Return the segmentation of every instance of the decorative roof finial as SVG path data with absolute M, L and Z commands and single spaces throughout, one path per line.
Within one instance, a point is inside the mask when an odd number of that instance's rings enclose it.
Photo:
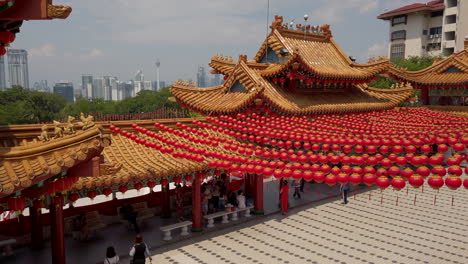
M 281 16 L 275 15 L 275 19 L 272 23 L 270 27 L 273 30 L 277 29 L 281 29 L 283 21 L 283 16 Z

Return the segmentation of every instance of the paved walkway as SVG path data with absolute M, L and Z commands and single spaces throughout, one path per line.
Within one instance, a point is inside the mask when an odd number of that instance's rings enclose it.
M 356 200 L 351 197 L 349 205 L 342 205 L 340 200 L 325 200 L 297 207 L 286 216 L 275 214 L 260 218 L 244 224 L 160 248 L 153 252 L 153 263 L 266 263 L 397 263 L 401 264 L 416 263 L 468 263 L 468 191 L 462 188 L 454 192 L 445 187 L 438 193 L 431 189 L 421 190 L 410 189 L 407 196 L 405 189 L 399 192 L 388 190 L 384 191 L 382 205 L 380 191 L 373 191 L 369 201 L 368 192 L 357 195 Z M 455 204 L 451 206 L 452 194 L 455 198 Z M 416 205 L 413 205 L 415 193 L 417 196 Z M 434 207 L 434 195 L 438 196 Z M 398 196 L 398 206 L 395 204 Z

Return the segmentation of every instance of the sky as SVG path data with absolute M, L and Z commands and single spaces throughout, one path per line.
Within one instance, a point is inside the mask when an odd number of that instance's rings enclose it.
M 174 79 L 195 80 L 198 65 L 203 65 L 209 70 L 208 64 L 212 56 L 219 53 L 237 58 L 239 54 L 247 54 L 249 59 L 254 56 L 267 34 L 267 12 L 269 16 L 269 26 L 275 14 L 283 15 L 285 23 L 293 20 L 297 23 L 303 23 L 304 13 L 309 15 L 308 24 L 317 25 L 330 24 L 334 38 L 348 55 L 357 57 L 359 62 L 366 62 L 369 56 L 387 55 L 388 22 L 376 19 L 378 15 L 386 11 L 418 1 L 404 0 L 270 0 L 268 13 L 266 0 L 115 0 L 54 0 L 54 4 L 70 5 L 74 9 L 66 20 L 25 21 L 11 48 L 19 48 L 29 50 L 29 72 L 31 85 L 38 80 L 48 80 L 50 86 L 60 80 L 72 80 L 76 89 L 81 85 L 81 74 L 92 74 L 96 77 L 105 76 L 115 76 L 124 81 L 132 79 L 138 69 L 142 69 L 146 80 L 156 80 L 155 62 L 158 58 L 161 63 L 160 78 L 170 84 Z

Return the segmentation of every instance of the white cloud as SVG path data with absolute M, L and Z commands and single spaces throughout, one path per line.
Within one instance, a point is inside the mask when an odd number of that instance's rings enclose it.
M 376 43 L 374 44 L 368 48 L 368 57 L 387 56 L 387 43 Z
M 51 57 L 56 55 L 56 49 L 55 45 L 51 44 L 45 44 L 42 46 L 37 48 L 33 48 L 29 49 L 28 54 L 29 52 L 29 56 L 36 57 Z
M 345 12 L 353 12 L 353 10 L 357 10 L 359 14 L 355 14 L 357 15 L 367 13 L 376 10 L 378 7 L 378 0 L 321 0 L 316 2 L 315 6 L 319 6 L 318 8 L 314 8 L 311 13 L 312 15 L 312 19 L 321 23 L 335 24 L 339 22 L 343 22 L 345 16 Z
M 82 59 L 88 60 L 89 59 L 93 59 L 95 58 L 103 55 L 103 51 L 99 49 L 95 48 L 92 49 L 92 50 L 87 53 L 79 55 L 78 57 Z

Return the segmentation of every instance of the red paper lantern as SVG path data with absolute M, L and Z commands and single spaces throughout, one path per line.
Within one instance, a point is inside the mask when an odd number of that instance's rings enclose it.
M 414 171 L 413 170 L 409 168 L 405 168 L 402 172 L 401 170 L 401 175 L 402 177 L 407 179 L 411 177 L 414 173 Z
M 385 176 L 381 176 L 376 179 L 376 185 L 381 189 L 385 189 L 389 187 L 390 186 L 390 182 L 388 178 Z
M 139 182 L 135 183 L 134 183 L 133 187 L 138 191 L 143 187 L 143 184 Z
M 33 201 L 33 207 L 37 209 L 44 208 L 44 201 L 40 199 L 37 199 Z
M 458 189 L 462 184 L 462 181 L 460 177 L 453 175 L 449 175 L 445 180 L 445 185 L 451 189 L 454 190 Z
M 408 181 L 411 186 L 415 188 L 418 188 L 424 184 L 424 179 L 421 175 L 415 174 L 410 177 L 409 177 Z
M 354 185 L 358 185 L 362 182 L 362 178 L 360 174 L 358 173 L 354 173 L 349 176 L 349 182 Z
M 81 196 L 77 193 L 72 193 L 68 195 L 68 200 L 72 202 L 73 203 L 77 201 L 80 197 Z
M 389 175 L 393 177 L 397 176 L 400 172 L 400 169 L 398 167 L 394 166 L 393 166 L 389 168 L 388 171 Z
M 465 189 L 468 189 L 468 178 L 467 178 L 463 180 L 463 185 Z
M 335 185 L 337 181 L 337 177 L 336 176 L 332 174 L 328 174 L 325 178 L 325 183 L 330 186 L 331 186 Z
M 436 174 L 440 176 L 441 177 L 445 176 L 446 174 L 446 169 L 444 167 L 440 166 L 435 166 L 432 170 L 431 172 L 434 174 Z
M 420 147 L 421 152 L 426 152 L 424 153 L 432 152 L 433 150 L 431 146 L 427 145 L 424 145 Z
M 444 181 L 443 178 L 438 175 L 433 175 L 428 179 L 428 183 L 430 187 L 434 189 L 438 189 L 442 187 L 444 185 Z
M 376 181 L 377 177 L 374 175 L 376 174 L 368 173 L 364 175 L 362 180 L 363 180 L 364 183 L 369 186 L 373 185 Z
M 444 153 L 448 151 L 449 147 L 445 144 L 439 144 L 437 148 L 438 152 Z
M 118 187 L 119 192 L 123 193 L 124 194 L 127 190 L 128 192 L 128 186 L 126 185 L 122 185 Z
M 429 176 L 431 171 L 430 170 L 430 169 L 424 166 L 420 167 L 418 167 L 416 171 L 417 173 L 423 177 L 425 177 Z
M 460 152 L 464 151 L 465 147 L 464 144 L 460 143 L 457 143 L 452 146 L 454 151 Z
M 305 170 L 307 171 L 304 171 L 303 176 L 304 180 L 308 182 L 310 182 L 314 177 L 313 173 L 309 170 Z
M 393 178 L 391 183 L 393 188 L 398 191 L 404 188 L 406 184 L 405 180 L 401 177 L 399 176 L 397 176 Z
M 106 188 L 102 190 L 102 195 L 103 193 L 106 197 L 110 195 L 111 193 L 112 195 L 112 189 L 110 188 Z
M 184 178 L 185 182 L 192 182 L 193 178 L 192 174 L 186 174 L 185 176 L 184 174 Z M 149 183 L 148 181 L 148 187 L 153 188 L 157 185 L 156 184 L 152 187 L 149 186 L 150 181 Z
M 97 195 L 97 191 L 93 190 L 87 192 L 87 197 L 91 199 L 92 201 Z
M 337 175 L 332 173 L 334 175 L 336 175 L 336 179 L 338 183 L 343 184 L 345 184 L 349 182 L 349 176 L 345 173 L 342 172 Z
M 325 174 L 323 172 L 319 171 L 318 171 L 314 173 L 313 177 L 314 181 L 318 183 L 322 183 L 325 179 Z
M 26 207 L 26 202 L 24 198 L 20 197 L 14 197 L 12 198 L 8 198 L 7 203 L 8 207 L 12 210 L 16 212 L 21 211 Z

